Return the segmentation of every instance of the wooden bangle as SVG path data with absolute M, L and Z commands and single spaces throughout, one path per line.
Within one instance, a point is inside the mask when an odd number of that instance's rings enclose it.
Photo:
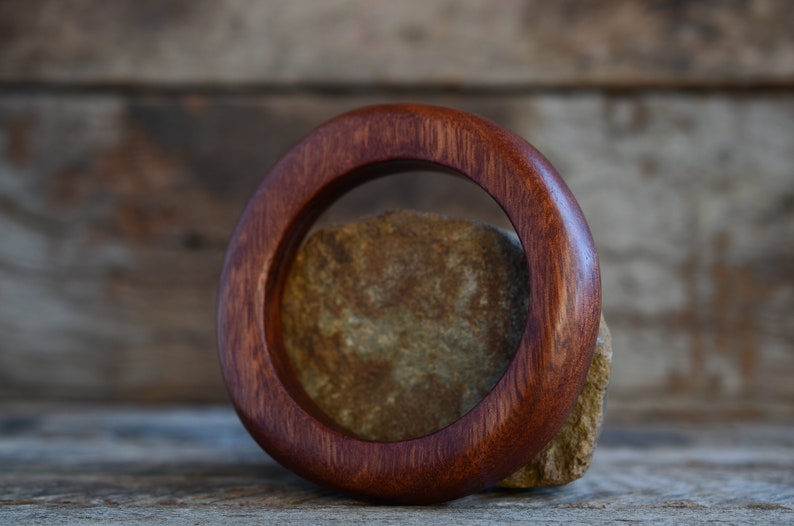
M 454 499 L 497 483 L 535 456 L 564 423 L 579 394 L 589 368 L 598 328 L 601 303 L 599 266 L 593 240 L 578 204 L 548 161 L 524 140 L 483 118 L 455 110 L 414 104 L 393 104 L 365 108 L 344 114 L 322 125 L 293 147 L 266 175 L 242 215 L 229 246 L 220 283 L 218 313 L 218 343 L 223 374 L 235 408 L 249 433 L 278 462 L 308 479 L 363 498 L 392 503 L 430 503 Z M 513 360 L 500 380 L 482 401 L 456 422 L 430 435 L 394 443 L 362 440 L 341 428 L 312 402 L 296 378 L 282 342 L 281 299 L 288 271 L 299 245 L 318 215 L 345 191 L 369 179 L 394 172 L 429 168 L 455 173 L 473 180 L 499 203 L 513 225 L 526 253 L 530 280 L 529 312 L 523 334 Z

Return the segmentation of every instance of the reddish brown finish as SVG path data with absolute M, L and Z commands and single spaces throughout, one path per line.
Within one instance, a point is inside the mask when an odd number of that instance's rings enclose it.
M 221 364 L 232 400 L 246 428 L 262 447 L 284 466 L 309 479 L 361 497 L 393 503 L 432 503 L 456 498 L 495 484 L 531 459 L 562 426 L 578 395 L 590 364 L 599 323 L 601 297 L 599 267 L 591 235 L 576 201 L 549 163 L 521 138 L 480 117 L 450 109 L 410 104 L 395 104 L 360 109 L 328 121 L 290 150 L 267 174 L 243 214 L 228 249 L 219 293 L 218 334 Z M 486 190 L 506 211 L 527 253 L 530 279 L 530 307 L 524 333 L 512 363 L 496 386 L 479 404 L 455 423 L 428 436 L 400 442 L 376 442 L 361 440 L 339 428 L 314 405 L 295 378 L 282 344 L 280 309 L 284 282 L 297 248 L 316 217 L 345 190 L 375 176 L 429 166 L 465 175 Z

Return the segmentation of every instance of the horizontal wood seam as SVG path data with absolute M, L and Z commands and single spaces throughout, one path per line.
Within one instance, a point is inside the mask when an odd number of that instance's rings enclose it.
M 476 84 L 414 83 L 380 84 L 374 83 L 261 83 L 239 82 L 198 83 L 54 82 L 0 81 L 0 95 L 31 94 L 60 95 L 88 95 L 171 96 L 194 95 L 218 96 L 261 95 L 315 95 L 336 96 L 359 95 L 401 95 L 408 96 L 435 95 L 508 96 L 556 94 L 576 95 L 589 93 L 622 95 L 664 93 L 681 94 L 715 93 L 734 94 L 781 94 L 790 95 L 794 89 L 794 78 L 790 79 L 737 82 L 682 82 L 601 83 L 596 82 L 504 84 L 496 85 Z

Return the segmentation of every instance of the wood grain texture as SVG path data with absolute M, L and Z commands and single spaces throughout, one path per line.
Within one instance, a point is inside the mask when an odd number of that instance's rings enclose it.
M 214 319 L 217 285 L 225 248 L 242 208 L 269 167 L 316 124 L 348 109 L 395 99 L 391 97 L 352 95 L 173 96 L 169 97 L 77 95 L 0 95 L 0 399 L 20 399 L 148 402 L 227 402 L 216 356 Z M 631 419 L 661 417 L 721 420 L 741 418 L 790 419 L 794 397 L 794 247 L 794 215 L 794 95 L 713 93 L 551 94 L 491 96 L 451 95 L 413 97 L 418 102 L 455 107 L 484 116 L 532 141 L 561 173 L 582 206 L 598 247 L 604 291 L 604 309 L 613 332 L 616 356 L 609 394 L 610 416 Z M 483 208 L 482 192 L 444 176 L 419 173 L 377 180 L 348 197 L 335 218 L 342 221 L 390 209 L 411 208 L 503 224 L 491 201 Z
M 330 524 L 423 525 L 435 523 L 474 525 L 509 524 L 613 524 L 617 522 L 667 524 L 791 524 L 794 519 L 794 434 L 792 426 L 749 424 L 668 424 L 617 426 L 607 423 L 590 469 L 584 478 L 564 487 L 525 491 L 488 490 L 442 505 L 415 507 L 371 506 L 308 482 L 278 465 L 251 440 L 230 408 L 30 405 L 3 405 L 0 409 L 0 522 L 9 524 L 54 523 L 79 526 L 114 523 L 150 525 L 169 524 L 222 523 L 230 526 L 272 524 Z
M 580 391 L 589 367 L 597 334 L 601 303 L 598 263 L 592 238 L 577 203 L 549 163 L 522 139 L 487 120 L 455 110 L 415 104 L 373 106 L 345 114 L 322 125 L 292 149 L 269 171 L 245 210 L 230 242 L 219 289 L 218 338 L 222 368 L 233 403 L 250 433 L 279 462 L 310 479 L 362 497 L 388 502 L 425 503 L 449 500 L 495 484 L 529 461 L 562 426 Z M 289 265 L 303 237 L 319 214 L 347 189 L 366 180 L 396 171 L 424 168 L 428 165 L 463 175 L 480 185 L 503 207 L 526 251 L 530 286 L 529 311 L 523 335 L 511 364 L 493 390 L 465 416 L 442 430 L 418 439 L 395 442 L 371 442 L 344 433 L 308 399 L 290 367 L 281 338 L 281 297 Z
M 794 21 L 787 0 L 684 2 L 669 0 L 646 2 L 619 0 L 578 1 L 504 0 L 496 5 L 490 0 L 412 0 L 400 2 L 337 0 L 318 3 L 310 0 L 266 2 L 251 0 L 182 0 L 167 2 L 80 0 L 39 0 L 34 10 L 26 0 L 6 0 L 0 4 L 0 81 L 125 86 L 210 85 L 231 88 L 247 85 L 282 86 L 425 86 L 510 88 L 528 86 L 733 86 L 772 85 L 791 86 L 794 81 Z

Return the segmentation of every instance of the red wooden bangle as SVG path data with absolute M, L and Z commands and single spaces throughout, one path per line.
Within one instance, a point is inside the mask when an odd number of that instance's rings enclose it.
M 578 204 L 551 165 L 527 142 L 484 118 L 455 110 L 413 104 L 392 104 L 365 108 L 344 114 L 322 125 L 293 147 L 267 174 L 242 215 L 230 242 L 220 283 L 218 313 L 218 343 L 223 374 L 235 408 L 249 433 L 278 462 L 308 479 L 360 497 L 394 503 L 428 503 L 454 499 L 497 483 L 534 457 L 564 423 L 579 394 L 589 368 L 597 334 L 601 303 L 599 266 L 593 240 Z M 530 280 L 529 311 L 523 335 L 513 359 L 502 378 L 482 401 L 456 422 L 428 436 L 396 442 L 377 442 L 360 439 L 338 426 L 309 399 L 294 374 L 282 342 L 281 300 L 286 277 L 299 245 L 317 216 L 345 191 L 369 179 L 394 172 L 429 168 L 463 175 L 478 184 L 500 204 L 513 225 L 526 253 Z

